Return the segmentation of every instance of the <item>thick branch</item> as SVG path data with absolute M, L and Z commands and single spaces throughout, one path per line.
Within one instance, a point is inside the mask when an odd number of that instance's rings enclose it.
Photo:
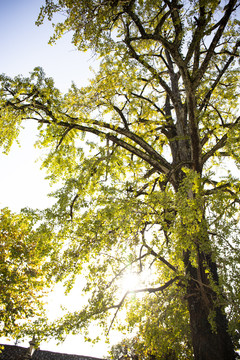
M 72 221 L 73 219 L 73 208 L 76 201 L 79 197 L 79 194 L 76 194 L 70 206 L 70 217 Z
M 183 35 L 183 27 L 181 19 L 179 12 L 179 8 L 180 10 L 182 6 L 182 4 L 179 4 L 177 0 L 171 0 L 173 1 L 165 0 L 164 1 L 168 6 L 170 10 L 172 21 L 173 25 L 175 29 L 175 38 L 173 44 L 176 48 L 179 48 L 181 44 L 181 42 Z
M 199 17 L 196 21 L 196 26 L 192 40 L 188 48 L 188 51 L 186 55 L 185 60 L 186 64 L 188 64 L 192 57 L 194 50 L 198 55 L 195 55 L 194 68 L 195 71 L 199 69 L 197 65 L 199 58 L 198 59 L 200 49 L 200 39 L 202 38 L 207 22 L 208 24 L 209 19 L 206 18 L 205 13 L 205 7 L 201 6 L 200 5 L 199 13 Z M 210 17 L 209 15 L 208 18 Z
M 149 154 L 155 163 L 155 168 L 157 161 L 161 167 L 161 172 L 167 174 L 170 169 L 171 171 L 171 164 L 166 160 L 146 142 L 143 138 L 132 132 L 128 129 L 122 128 L 118 126 L 112 126 L 112 125 L 102 121 L 100 122 L 95 120 L 88 121 L 86 122 L 99 127 L 107 129 L 127 137 L 133 141 Z M 66 114 L 62 114 L 68 117 L 71 122 L 71 124 L 64 122 L 58 122 L 56 118 L 53 115 L 47 108 L 43 106 L 42 108 L 46 113 L 49 116 L 53 119 L 56 124 L 60 125 L 67 126 L 67 127 L 72 126 L 77 129 L 85 131 L 94 133 L 97 135 L 104 135 L 110 139 L 113 135 L 104 133 L 103 131 L 83 126 L 84 125 L 73 124 L 72 121 L 76 121 L 80 119 L 74 118 Z M 119 108 L 115 107 L 114 108 L 119 114 L 123 118 L 124 116 L 122 112 Z M 117 141 L 123 141 L 115 137 L 116 141 L 113 141 L 115 143 L 119 143 Z M 129 146 L 131 147 L 131 145 L 125 142 Z M 134 148 L 138 150 L 142 152 L 140 149 Z
M 86 121 L 92 125 L 95 125 L 101 128 L 107 129 L 114 133 L 115 132 L 122 135 L 126 136 L 142 148 L 143 150 L 139 149 L 136 147 L 119 138 L 111 133 L 106 133 L 101 130 L 87 126 L 77 124 L 74 122 L 79 120 L 78 118 L 72 117 L 65 113 L 62 113 L 62 115 L 68 118 L 70 122 L 59 121 L 53 113 L 48 107 L 35 99 L 33 104 L 24 104 L 19 107 L 9 101 L 6 102 L 6 106 L 10 106 L 17 109 L 19 111 L 27 109 L 32 112 L 38 109 L 44 112 L 50 119 L 38 119 L 31 117 L 32 119 L 36 120 L 40 123 L 50 124 L 53 123 L 60 126 L 70 129 L 74 128 L 83 131 L 89 132 L 95 134 L 99 136 L 103 136 L 111 140 L 115 143 L 126 149 L 146 161 L 155 168 L 165 174 L 167 174 L 171 169 L 171 165 L 141 137 L 137 135 L 130 131 L 126 128 L 122 128 L 117 126 L 113 126 L 105 122 L 100 122 L 96 120 Z M 124 116 L 120 109 L 115 107 L 122 119 Z
M 176 273 L 178 272 L 177 268 L 175 267 L 166 260 L 165 258 L 158 254 L 150 247 L 145 243 L 144 246 L 149 250 L 149 254 L 153 255 L 155 257 L 163 263 L 172 270 Z
M 97 129 L 78 124 L 74 124 L 62 121 L 58 121 L 55 125 L 69 128 L 71 127 L 78 130 L 90 133 L 92 133 L 98 136 L 103 136 L 107 139 L 111 140 L 114 143 L 129 151 L 131 153 L 139 157 L 148 163 L 156 169 L 162 173 L 166 174 L 169 172 L 168 167 L 166 167 L 167 162 L 163 158 L 164 162 L 162 164 L 155 158 L 149 155 L 140 149 L 137 148 L 123 140 L 118 138 L 118 137 L 110 133 L 106 133 Z M 35 119 L 37 118 L 33 119 L 37 121 L 40 123 L 47 124 L 51 124 L 51 121 L 46 119 Z M 153 149 L 154 153 L 155 155 L 155 151 Z M 144 140 L 140 141 L 144 142 Z M 169 166 L 171 168 L 170 163 Z
M 117 111 L 117 112 L 120 116 L 124 124 L 125 128 L 129 131 L 129 129 L 126 117 L 124 115 L 122 110 L 120 109 L 115 105 L 113 105 L 114 110 Z

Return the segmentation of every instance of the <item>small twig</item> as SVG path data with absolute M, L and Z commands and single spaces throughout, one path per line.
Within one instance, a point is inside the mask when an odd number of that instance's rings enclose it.
M 55 151 L 57 151 L 63 141 L 65 137 L 74 127 L 73 125 L 71 126 L 64 131 L 63 135 L 62 135 L 60 140 L 57 145 Z
M 113 317 L 107 333 L 107 337 L 108 336 L 113 324 L 114 320 L 115 320 L 117 315 L 127 296 L 132 293 L 136 294 L 138 293 L 145 292 L 154 293 L 165 290 L 167 288 L 180 278 L 180 276 L 176 276 L 175 278 L 171 279 L 164 284 L 156 288 L 147 288 L 132 290 L 128 290 L 124 295 L 119 303 L 119 304 L 109 307 L 108 310 L 116 308 L 117 309 Z
M 74 204 L 78 198 L 79 196 L 79 194 L 76 194 L 70 206 L 70 212 L 71 222 L 73 219 L 73 208 Z
M 112 279 L 107 285 L 106 288 L 107 290 L 119 276 L 123 273 L 124 273 L 124 271 L 134 263 L 138 262 L 136 261 L 140 261 L 144 258 L 150 254 L 148 253 L 141 255 L 137 258 L 133 260 L 130 264 L 128 264 L 121 269 Z

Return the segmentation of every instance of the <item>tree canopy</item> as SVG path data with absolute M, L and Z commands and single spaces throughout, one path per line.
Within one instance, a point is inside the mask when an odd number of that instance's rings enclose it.
M 36 231 L 36 218 L 29 213 L 22 213 L 18 215 L 12 213 L 6 207 L 0 211 L 0 310 L 0 336 L 6 336 L 17 337 L 21 336 L 27 323 L 39 317 L 45 317 L 44 304 L 46 300 L 47 291 L 52 287 L 52 280 L 49 274 L 49 266 L 51 255 L 53 261 L 54 247 L 54 243 L 50 229 L 42 225 Z
M 56 24 L 52 43 L 69 30 L 73 32 L 73 42 L 81 52 L 91 48 L 101 57 L 100 69 L 87 87 L 78 89 L 74 84 L 64 96 L 55 88 L 53 80 L 46 77 L 41 68 L 35 68 L 28 78 L 1 76 L 1 144 L 7 152 L 27 118 L 39 123 L 39 145 L 49 151 L 42 165 L 47 168 L 51 182 L 61 182 L 62 186 L 55 192 L 56 204 L 43 213 L 44 222 L 54 224 L 56 235 L 64 244 L 57 263 L 53 263 L 51 271 L 58 274 L 56 279 L 65 281 L 68 291 L 74 284 L 74 279 L 80 275 L 86 278 L 84 291 L 89 294 L 89 304 L 78 312 L 70 312 L 50 327 L 49 333 L 61 339 L 68 333 L 87 328 L 91 320 L 107 325 L 107 329 L 113 325 L 120 310 L 125 306 L 135 311 L 126 315 L 130 327 L 137 327 L 161 358 L 167 350 L 160 346 L 159 334 L 165 337 L 169 352 L 174 344 L 190 347 L 195 359 L 235 359 L 234 349 L 239 342 L 239 226 L 239 178 L 232 173 L 230 164 L 239 167 L 239 45 L 239 1 L 119 0 L 65 0 L 53 1 L 47 0 L 39 15 L 38 26 L 47 18 L 53 22 L 55 13 L 63 13 L 64 22 Z M 145 270 L 147 274 L 140 287 L 123 291 L 120 283 L 126 274 L 134 273 L 140 276 Z M 186 329 L 180 326 L 183 318 Z M 133 301 L 132 292 L 138 297 Z

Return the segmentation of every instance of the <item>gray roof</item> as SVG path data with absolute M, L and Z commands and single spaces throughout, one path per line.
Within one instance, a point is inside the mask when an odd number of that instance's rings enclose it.
M 42 350 L 36 350 L 33 354 L 31 358 L 33 360 L 101 360 L 103 359 L 98 358 L 79 355 L 67 354 L 60 353 Z M 28 350 L 28 348 L 12 345 L 2 345 L 0 346 L 4 346 L 4 348 L 0 354 L 0 360 L 24 360 Z

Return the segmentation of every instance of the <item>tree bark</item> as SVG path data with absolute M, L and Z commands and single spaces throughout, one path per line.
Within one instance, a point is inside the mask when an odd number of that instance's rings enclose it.
M 184 255 L 184 260 L 186 268 L 186 272 L 189 279 L 186 295 L 190 317 L 191 336 L 195 360 L 232 360 L 236 359 L 236 355 L 234 351 L 234 347 L 230 336 L 228 333 L 228 326 L 226 316 L 221 308 L 216 306 L 214 303 L 217 297 L 216 293 L 210 288 L 204 268 L 203 261 L 203 256 L 200 256 L 200 261 L 197 269 L 190 264 L 188 251 Z M 215 263 L 212 263 L 211 274 L 214 280 L 217 275 Z M 209 319 L 212 310 L 213 314 L 213 324 L 210 324 Z M 199 276 L 200 273 L 204 276 Z
M 211 285 L 210 278 L 219 287 L 219 282 L 216 263 L 212 259 L 210 243 L 206 234 L 206 239 L 199 239 L 196 233 L 196 238 L 192 240 L 196 247 L 197 265 L 193 266 L 190 261 L 190 250 L 186 249 L 183 255 L 183 259 L 188 283 L 186 289 L 186 296 L 190 318 L 191 337 L 194 355 L 194 360 L 235 360 L 236 356 L 231 338 L 228 332 L 228 323 L 227 318 L 218 302 L 218 296 Z M 178 115 L 176 129 L 177 136 L 189 135 L 189 140 L 185 140 L 186 144 L 184 148 L 179 141 L 172 150 L 173 154 L 173 159 L 181 159 L 181 162 L 196 172 L 201 176 L 202 169 L 201 150 L 200 138 L 198 132 L 196 114 L 196 101 L 194 95 L 194 89 L 191 88 L 191 84 L 186 81 L 187 92 L 188 96 L 187 101 L 187 105 L 188 121 Z M 179 166 L 180 170 L 175 173 L 177 184 L 174 191 L 178 192 L 182 182 L 185 176 Z M 206 252 L 200 251 L 201 244 L 206 243 L 208 250 Z M 194 198 L 194 193 L 190 190 L 188 195 L 189 199 Z M 186 124 L 185 128 L 179 129 L 181 124 Z M 204 208 L 202 210 L 204 219 Z M 210 315 L 212 321 L 210 324 Z M 207 228 L 205 232 L 207 234 Z

